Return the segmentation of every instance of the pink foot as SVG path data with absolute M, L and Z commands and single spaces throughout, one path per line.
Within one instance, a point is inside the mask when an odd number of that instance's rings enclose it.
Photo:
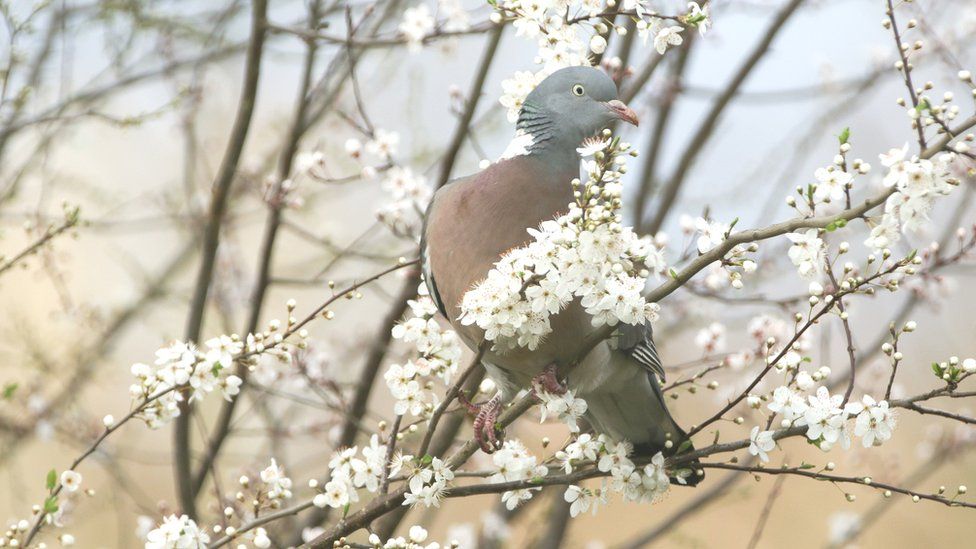
M 544 391 L 552 394 L 561 395 L 566 393 L 568 389 L 557 377 L 558 369 L 557 364 L 553 363 L 546 366 L 543 371 L 531 380 L 534 387 L 539 387 Z
M 479 405 L 468 405 L 477 409 L 477 412 L 473 427 L 476 440 L 481 448 L 485 453 L 490 454 L 501 448 L 501 444 L 496 435 L 496 424 L 501 406 L 501 397 L 496 395 L 489 400 Z

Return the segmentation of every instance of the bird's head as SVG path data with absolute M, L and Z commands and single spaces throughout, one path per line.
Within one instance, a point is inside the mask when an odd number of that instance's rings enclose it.
M 521 130 L 534 136 L 536 143 L 549 140 L 562 142 L 575 148 L 586 138 L 594 136 L 618 120 L 637 125 L 638 120 L 633 110 L 619 100 L 615 83 L 606 73 L 593 67 L 576 66 L 561 69 L 548 76 L 528 95 L 521 110 L 517 126 Z

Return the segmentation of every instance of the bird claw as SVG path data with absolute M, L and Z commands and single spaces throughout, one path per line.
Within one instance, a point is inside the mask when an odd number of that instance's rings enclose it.
M 501 432 L 497 427 L 496 423 L 501 407 L 501 398 L 497 395 L 489 400 L 479 405 L 474 405 L 465 399 L 464 403 L 471 410 L 476 411 L 476 415 L 473 427 L 475 438 L 482 450 L 487 454 L 491 454 L 501 448 L 501 441 L 498 439 L 496 431 Z
M 557 395 L 562 395 L 566 393 L 568 389 L 558 378 L 558 367 L 555 363 L 551 363 L 544 368 L 542 372 L 533 378 L 532 382 L 533 388 L 540 388 L 545 392 Z

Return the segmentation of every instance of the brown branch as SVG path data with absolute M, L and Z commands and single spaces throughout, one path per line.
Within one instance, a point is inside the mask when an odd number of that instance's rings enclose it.
M 719 482 L 709 486 L 708 490 L 702 492 L 666 517 L 659 521 L 654 528 L 621 545 L 619 549 L 638 549 L 652 544 L 661 537 L 667 534 L 685 520 L 704 510 L 709 505 L 725 495 L 732 486 L 747 477 L 737 473 L 729 473 Z M 755 462 L 755 456 L 749 456 L 746 465 Z
M 80 219 L 78 208 L 72 208 L 66 212 L 64 220 L 59 225 L 47 228 L 42 236 L 24 249 L 10 258 L 0 263 L 0 276 L 12 268 L 25 258 L 39 251 L 46 244 L 63 233 L 78 225 Z M 0 259 L 4 259 L 1 254 Z
M 65 471 L 75 471 L 79 465 L 95 452 L 104 440 L 142 412 L 146 406 L 169 393 L 178 389 L 178 387 L 172 387 L 147 397 L 136 407 L 119 420 L 106 428 L 80 455 L 76 457 Z M 22 546 L 29 547 L 31 542 L 43 525 L 48 514 L 45 510 L 38 513 L 32 526 L 23 539 Z M 58 481 L 57 485 L 50 490 L 49 498 L 56 498 L 63 489 L 63 485 Z
M 766 366 L 741 393 L 708 419 L 702 423 L 692 428 L 688 433 L 688 437 L 695 435 L 709 425 L 719 420 L 745 398 L 783 358 L 804 333 L 826 314 L 834 309 L 835 305 L 845 296 L 855 293 L 861 288 L 872 283 L 876 279 L 894 272 L 907 264 L 908 260 L 902 260 L 895 263 L 886 269 L 880 270 L 873 275 L 864 279 L 847 290 L 841 290 L 838 286 L 832 295 L 834 299 L 824 304 L 816 314 L 811 314 L 803 325 L 783 347 L 773 360 L 769 362 Z
M 306 49 L 301 83 L 299 87 L 294 115 L 280 157 L 272 197 L 268 204 L 269 212 L 260 250 L 257 277 L 250 303 L 251 307 L 245 334 L 253 333 L 257 329 L 266 292 L 270 282 L 274 247 L 281 221 L 283 207 L 278 198 L 282 182 L 290 176 L 293 161 L 306 126 L 304 122 L 308 103 L 307 97 L 311 82 L 317 47 L 314 42 L 308 42 Z M 206 477 L 229 431 L 235 408 L 246 386 L 249 370 L 245 367 L 239 367 L 236 374 L 242 379 L 241 392 L 224 402 L 219 413 L 217 423 L 206 448 L 203 460 L 191 478 L 191 495 L 195 499 L 202 489 Z M 309 25 L 317 24 L 320 1 L 316 0 L 309 6 Z M 252 31 L 263 36 L 265 32 L 266 17 L 266 12 L 261 17 L 261 29 Z M 257 82 L 259 67 L 255 67 L 253 76 L 255 87 Z M 250 101 L 253 110 L 253 95 Z M 255 54 L 260 58 L 260 50 Z M 201 327 L 196 326 L 198 334 Z
M 783 483 L 787 477 L 785 475 L 777 478 L 761 512 L 760 516 L 750 540 L 747 546 L 748 549 L 754 549 L 758 544 L 772 511 L 773 506 L 781 491 Z
M 837 307 L 839 311 L 846 340 L 846 350 L 848 354 L 849 366 L 848 386 L 845 392 L 841 407 L 842 408 L 848 403 L 854 388 L 856 376 L 856 364 L 855 349 L 853 341 L 853 336 L 843 299 L 838 297 L 836 300 Z M 840 287 L 834 274 L 833 269 L 828 259 L 826 263 L 825 269 L 833 286 L 836 288 Z
M 301 546 L 315 549 L 332 547 L 334 542 L 350 533 L 362 528 L 378 518 L 400 507 L 403 501 L 407 488 L 402 487 L 385 497 L 376 498 L 359 511 L 343 519 L 313 540 Z M 500 415 L 498 423 L 503 428 L 509 425 L 534 405 L 535 399 L 532 395 L 528 395 L 514 403 Z M 462 465 L 480 448 L 476 440 L 470 439 L 447 460 L 446 465 L 452 469 L 456 469 Z M 456 490 L 461 490 L 465 488 L 457 488 L 447 495 L 452 498 Z
M 906 409 L 924 415 L 934 415 L 950 419 L 962 423 L 972 425 L 976 425 L 976 418 L 971 417 L 964 415 L 933 408 L 924 407 L 912 402 L 907 402 L 903 400 L 895 400 L 890 403 L 892 407 L 896 407 Z
M 839 484 L 854 484 L 881 491 L 888 491 L 939 503 L 952 507 L 963 507 L 976 509 L 976 504 L 947 498 L 936 494 L 928 494 L 872 480 L 869 483 L 865 482 L 865 477 L 852 477 L 835 475 L 819 472 L 794 468 L 770 468 L 754 466 L 745 466 L 723 463 L 702 463 L 701 468 L 722 469 L 768 475 L 792 475 Z
M 227 204 L 227 198 L 237 170 L 250 127 L 257 95 L 263 49 L 266 30 L 267 0 L 256 0 L 252 3 L 250 37 L 245 62 L 244 80 L 233 127 L 217 176 L 213 184 L 209 215 L 204 231 L 201 262 L 189 311 L 185 333 L 186 341 L 197 341 L 200 335 L 210 286 L 213 276 L 222 223 Z M 174 436 L 174 468 L 178 498 L 183 511 L 191 517 L 196 517 L 195 495 L 199 490 L 194 490 L 190 443 L 190 421 L 191 407 L 185 402 L 175 423 Z
M 356 385 L 356 390 L 348 407 L 348 411 L 337 442 L 337 448 L 352 446 L 359 429 L 359 425 L 366 412 L 368 402 L 372 393 L 373 385 L 385 358 L 392 336 L 392 329 L 401 318 L 408 308 L 408 300 L 415 296 L 420 279 L 419 275 L 413 274 L 404 283 L 400 291 L 394 300 L 394 304 L 385 316 L 361 370 Z M 306 527 L 317 526 L 327 521 L 331 510 L 315 508 L 305 522 Z M 300 537 L 293 535 L 292 543 L 300 543 Z
M 886 12 L 891 28 L 896 47 L 897 48 L 902 65 L 901 71 L 903 75 L 904 83 L 909 93 L 913 108 L 919 108 L 919 99 L 911 77 L 911 66 L 906 52 L 902 47 L 902 42 L 895 15 L 892 0 L 887 0 L 887 8 Z M 927 148 L 924 130 L 920 119 L 913 121 L 917 134 L 919 149 L 923 150 Z

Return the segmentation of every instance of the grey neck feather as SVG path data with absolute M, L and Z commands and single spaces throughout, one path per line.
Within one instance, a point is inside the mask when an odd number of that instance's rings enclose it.
M 551 113 L 547 110 L 529 102 L 524 102 L 515 128 L 533 136 L 533 143 L 528 149 L 528 154 L 544 159 L 551 164 L 564 165 L 578 165 L 579 157 L 576 149 L 583 140 L 583 136 L 577 136 L 571 125 L 565 123 L 562 128 L 557 128 L 557 124 Z

